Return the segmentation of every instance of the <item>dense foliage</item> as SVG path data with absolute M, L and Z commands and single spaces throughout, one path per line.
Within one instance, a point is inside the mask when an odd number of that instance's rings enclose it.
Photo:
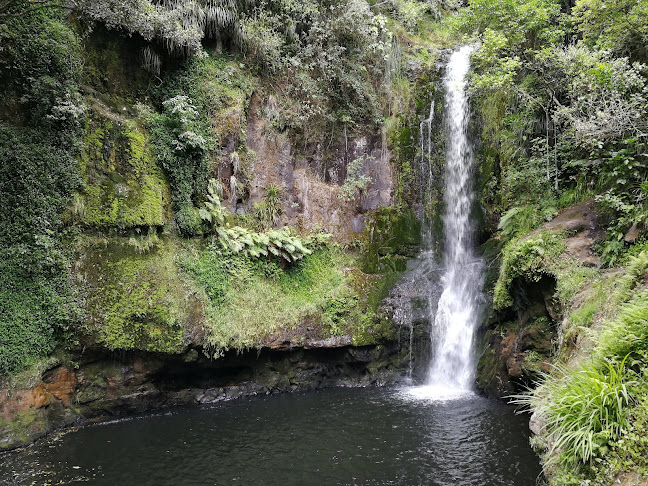
M 644 252 L 635 257 L 631 257 L 621 277 L 598 281 L 583 297 L 577 309 L 569 314 L 570 325 L 588 327 L 595 321 L 598 329 L 590 333 L 594 347 L 580 363 L 555 365 L 551 373 L 545 374 L 543 384 L 532 394 L 521 397 L 518 402 L 531 405 L 543 424 L 541 434 L 534 439 L 537 447 L 544 455 L 546 469 L 553 484 L 566 485 L 593 484 L 608 485 L 619 471 L 634 470 L 644 475 L 648 472 L 646 460 L 646 441 L 641 435 L 646 423 L 646 402 L 648 398 L 647 331 L 648 306 L 644 287 L 648 260 L 648 253 Z
M 576 336 L 585 335 L 596 342 L 590 358 L 582 363 L 556 367 L 533 395 L 522 400 L 532 406 L 544 428 L 535 443 L 544 454 L 545 468 L 552 484 L 608 484 L 619 470 L 633 470 L 646 474 L 645 441 L 639 437 L 646 424 L 645 408 L 647 379 L 645 281 L 645 240 L 648 229 L 648 72 L 646 52 L 648 13 L 645 2 L 628 1 L 578 0 L 572 3 L 552 0 L 472 0 L 448 21 L 456 32 L 466 34 L 481 47 L 475 52 L 471 89 L 481 134 L 480 167 L 481 201 L 491 227 L 504 241 L 499 279 L 495 287 L 494 306 L 503 310 L 516 304 L 509 292 L 516 278 L 533 283 L 545 276 L 556 282 L 556 302 L 561 304 L 565 321 L 558 325 L 558 339 L 565 357 L 581 342 Z M 565 249 L 558 235 L 530 232 L 556 216 L 561 209 L 588 198 L 595 200 L 603 231 L 597 246 L 603 265 L 613 266 L 629 262 L 622 277 L 585 267 L 563 253 Z
M 216 355 L 227 349 L 303 340 L 306 326 L 314 339 L 349 334 L 355 344 L 366 344 L 390 333 L 379 325 L 378 302 L 390 280 L 379 276 L 402 270 L 420 242 L 420 226 L 413 213 L 401 208 L 383 208 L 367 217 L 362 257 L 279 225 L 289 208 L 280 187 L 269 181 L 263 200 L 236 214 L 238 200 L 248 198 L 255 156 L 245 140 L 250 110 L 261 110 L 269 139 L 286 137 L 304 165 L 324 164 L 329 147 L 345 152 L 339 199 L 351 205 L 369 187 L 368 154 L 348 156 L 350 140 L 356 135 L 381 134 L 383 145 L 393 150 L 396 201 L 413 202 L 419 166 L 427 162 L 413 135 L 434 99 L 434 82 L 426 72 L 437 60 L 431 49 L 447 44 L 449 33 L 478 43 L 470 86 L 480 139 L 480 193 L 487 229 L 502 241 L 501 265 L 493 299 L 497 311 L 516 306 L 512 293 L 517 281 L 556 280 L 556 299 L 565 312 L 564 344 L 596 323 L 590 360 L 577 367 L 556 367 L 533 398 L 526 399 L 547 422 L 537 445 L 544 448 L 551 479 L 558 484 L 603 483 L 616 471 L 633 468 L 646 474 L 648 415 L 646 257 L 648 222 L 648 6 L 633 0 L 470 0 L 466 3 L 407 0 L 225 0 L 165 1 L 0 0 L 0 317 L 0 374 L 17 371 L 52 352 L 63 336 L 91 338 L 110 349 L 179 352 L 188 341 L 203 344 Z M 622 274 L 609 276 L 564 256 L 564 234 L 532 231 L 566 207 L 587 198 L 595 199 L 605 232 L 597 246 L 605 266 L 626 264 Z M 112 72 L 120 61 L 110 38 L 138 51 L 138 75 L 120 80 L 129 90 L 110 90 Z M 231 207 L 224 206 L 220 183 L 208 182 L 227 166 Z M 75 283 L 71 283 L 71 250 L 76 244 Z M 440 202 L 427 193 L 425 212 Z
M 3 88 L 0 92 L 0 217 L 2 221 L 0 228 L 0 373 L 19 369 L 52 351 L 58 336 L 78 320 L 78 304 L 68 280 L 68 254 L 65 248 L 61 215 L 71 194 L 79 185 L 75 146 L 83 110 L 79 101 L 78 84 L 81 66 L 79 41 L 62 16 L 54 12 L 35 11 L 29 15 L 13 18 L 0 27 L 0 78 Z
M 409 108 L 401 48 L 403 40 L 422 35 L 422 27 L 445 6 L 438 3 L 403 0 L 376 3 L 363 0 L 292 1 L 286 0 L 251 2 L 232 0 L 164 1 L 0 0 L 0 219 L 0 374 L 17 371 L 52 352 L 58 344 L 93 339 L 111 349 L 139 349 L 174 352 L 187 342 L 187 315 L 177 307 L 186 289 L 173 256 L 173 241 L 191 237 L 214 238 L 210 251 L 226 261 L 269 261 L 289 275 L 317 260 L 306 243 L 311 240 L 293 229 L 277 229 L 285 206 L 282 188 L 272 183 L 263 189 L 266 196 L 245 215 L 236 215 L 223 206 L 223 225 L 204 212 L 212 201 L 207 180 L 217 176 L 225 144 L 232 146 L 230 198 L 248 198 L 253 157 L 244 137 L 252 98 L 264 99 L 262 115 L 276 136 L 288 136 L 299 150 L 344 145 L 357 133 L 378 132 L 385 117 Z M 340 331 L 361 297 L 340 279 L 339 269 L 329 275 L 337 284 L 322 280 L 317 305 L 299 316 L 321 315 Z M 362 155 L 351 163 L 341 197 L 352 202 L 369 184 Z M 238 303 L 240 313 L 254 304 L 249 300 Z
M 647 184 L 648 96 L 645 60 L 645 8 L 638 2 L 577 1 L 572 11 L 567 11 L 556 1 L 475 0 L 451 20 L 455 29 L 476 36 L 482 45 L 475 55 L 475 73 L 471 83 L 479 114 L 482 133 L 482 184 L 490 190 L 483 191 L 483 201 L 489 211 L 508 214 L 509 226 L 518 228 L 521 234 L 554 216 L 557 210 L 579 199 L 598 194 L 597 200 L 610 222 L 608 240 L 603 246 L 608 264 L 625 248 L 619 241 L 634 224 L 638 225 L 640 233 L 645 234 Z

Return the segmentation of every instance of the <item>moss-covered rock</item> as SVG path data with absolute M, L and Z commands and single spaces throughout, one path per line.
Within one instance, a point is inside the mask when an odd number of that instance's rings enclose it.
M 112 119 L 96 113 L 88 122 L 83 140 L 80 162 L 81 171 L 85 182 L 84 188 L 77 197 L 71 211 L 72 220 L 82 224 L 98 227 L 112 227 L 126 228 L 144 226 L 162 226 L 170 220 L 170 190 L 162 170 L 158 167 L 152 154 L 148 134 L 135 120 Z
M 175 257 L 179 247 L 171 240 L 150 236 L 142 238 L 83 239 L 78 248 L 80 259 L 77 272 L 85 283 L 86 299 L 89 318 L 88 328 L 98 341 L 110 349 L 136 349 L 172 353 L 179 352 L 200 321 L 200 305 L 175 263 Z
M 404 271 L 408 260 L 414 258 L 418 252 L 421 242 L 421 224 L 413 211 L 409 209 L 388 206 L 380 208 L 369 214 L 366 220 L 366 225 L 363 235 L 363 253 L 361 259 L 361 267 L 364 272 L 371 273 L 386 273 Z
M 506 322 L 495 325 L 488 329 L 484 338 L 485 348 L 478 361 L 477 378 L 477 387 L 490 396 L 500 397 L 515 392 L 524 390 L 538 378 L 540 372 L 545 372 L 549 370 L 553 359 L 554 347 L 553 343 L 556 337 L 556 328 L 546 316 L 540 316 L 521 323 Z

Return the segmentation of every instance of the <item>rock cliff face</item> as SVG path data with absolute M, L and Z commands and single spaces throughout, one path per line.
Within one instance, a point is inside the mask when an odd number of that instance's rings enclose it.
M 421 241 L 421 221 L 429 194 L 420 194 L 420 181 L 433 179 L 417 161 L 419 114 L 428 115 L 438 69 L 431 54 L 427 65 L 419 61 L 403 76 L 403 94 L 393 94 L 389 126 L 341 128 L 335 120 L 322 123 L 330 132 L 301 136 L 278 121 L 287 114 L 282 92 L 238 60 L 217 50 L 184 64 L 171 61 L 159 78 L 142 69 L 137 55 L 142 39 L 128 39 L 99 25 L 77 47 L 84 64 L 79 76 L 79 102 L 86 116 L 73 133 L 78 169 L 60 223 L 68 238 L 61 266 L 70 291 L 65 310 L 74 309 L 74 318 L 55 331 L 58 344 L 25 360 L 30 366 L 0 377 L 0 449 L 13 449 L 62 426 L 107 415 L 140 412 L 174 405 L 203 404 L 250 395 L 337 386 L 391 383 L 405 373 L 411 358 L 404 330 L 392 320 L 393 308 L 383 302 L 409 260 L 417 255 Z M 198 215 L 207 198 L 207 181 L 212 178 L 221 183 L 225 225 L 265 233 L 289 226 L 292 236 L 304 240 L 312 253 L 297 263 L 271 257 L 257 259 L 222 251 L 210 225 Z M 168 100 L 189 100 L 191 122 L 181 121 L 168 106 Z M 181 144 L 188 132 L 208 140 L 199 151 Z M 1 109 L 6 101 L 0 94 L 0 124 L 16 119 Z
M 397 344 L 357 347 L 345 346 L 339 339 L 325 342 L 314 342 L 307 348 L 275 350 L 267 349 L 228 353 L 216 360 L 208 358 L 198 350 L 192 349 L 179 356 L 134 352 L 117 355 L 99 349 L 87 350 L 74 367 L 66 365 L 55 365 L 33 379 L 33 384 L 15 385 L 10 389 L 0 389 L 0 451 L 23 446 L 55 429 L 85 420 L 111 416 L 145 412 L 173 406 L 203 405 L 250 396 L 308 390 L 334 386 L 358 386 L 391 384 L 400 378 L 407 355 Z
M 358 336 L 343 329 L 332 332 L 322 322 L 323 316 L 340 323 L 360 300 L 370 298 L 382 276 L 366 274 L 356 268 L 339 268 L 340 289 L 352 288 L 340 311 L 316 308 L 272 331 L 253 335 L 252 350 L 233 350 L 209 359 L 203 352 L 209 301 L 177 263 L 180 254 L 205 251 L 203 242 L 182 240 L 167 231 L 173 217 L 169 184 L 152 157 L 148 132 L 138 123 L 97 105 L 84 142 L 82 161 L 86 184 L 83 209 L 69 216 L 88 230 L 78 241 L 72 273 L 81 290 L 87 319 L 82 333 L 75 335 L 61 364 L 49 364 L 20 385 L 8 379 L 0 389 L 0 451 L 23 446 L 53 430 L 96 417 L 143 412 L 171 406 L 207 404 L 246 396 L 330 387 L 392 383 L 402 374 L 408 357 L 396 341 L 394 325 L 382 323 L 383 334 L 359 340 L 373 345 L 358 347 Z M 264 198 L 267 187 L 275 186 L 281 189 L 281 211 L 276 226 L 289 225 L 306 233 L 313 230 L 331 233 L 336 243 L 348 243 L 375 229 L 378 220 L 382 237 L 375 236 L 382 253 L 391 246 L 392 220 L 376 217 L 376 209 L 393 204 L 393 168 L 390 154 L 374 134 L 348 141 L 348 146 L 325 151 L 318 145 L 310 155 L 296 155 L 289 137 L 272 129 L 262 115 L 264 101 L 257 94 L 251 98 L 245 131 L 247 146 L 255 154 L 242 176 L 234 151 L 225 150 L 212 172 L 226 186 L 224 202 L 233 214 L 248 215 Z M 360 194 L 346 199 L 341 196 L 349 160 L 364 159 L 362 174 L 369 182 Z M 404 259 L 416 252 L 418 225 L 403 230 L 414 234 L 414 238 L 392 254 Z M 129 244 L 135 227 L 155 240 L 152 248 L 138 249 Z M 354 257 L 346 259 L 352 265 L 357 265 Z
M 236 146 L 232 139 L 226 146 L 216 170 L 218 176 L 225 189 L 225 200 L 232 211 L 240 213 L 252 212 L 255 204 L 263 203 L 268 187 L 281 188 L 282 208 L 279 225 L 288 225 L 306 230 L 318 229 L 333 234 L 336 241 L 349 242 L 360 236 L 364 228 L 365 213 L 394 203 L 394 168 L 391 162 L 391 154 L 378 133 L 348 140 L 344 145 L 323 147 L 321 143 L 305 147 L 297 147 L 288 135 L 277 131 L 263 114 L 272 110 L 274 99 L 256 93 L 250 98 L 245 129 L 246 147 L 254 154 L 247 167 L 242 167 L 235 150 Z M 361 175 L 367 178 L 368 183 L 359 196 L 343 197 L 342 188 L 347 178 L 347 167 L 349 163 L 358 160 L 362 162 Z M 246 187 L 241 191 L 243 181 Z

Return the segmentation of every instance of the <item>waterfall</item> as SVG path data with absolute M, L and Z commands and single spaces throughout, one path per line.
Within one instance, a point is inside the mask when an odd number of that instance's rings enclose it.
M 474 200 L 472 179 L 475 159 L 468 135 L 469 108 L 466 90 L 466 78 L 470 65 L 470 55 L 474 48 L 466 45 L 451 55 L 444 80 L 447 149 L 445 174 L 444 253 L 444 266 L 442 280 L 442 292 L 438 302 L 433 328 L 433 353 L 427 381 L 429 385 L 458 390 L 469 390 L 472 386 L 475 370 L 473 346 L 474 334 L 478 324 L 482 282 L 482 262 L 474 254 L 474 226 L 470 216 Z
M 474 250 L 474 226 L 471 216 L 474 200 L 473 186 L 472 182 L 475 160 L 468 133 L 469 117 L 469 108 L 466 90 L 466 77 L 470 67 L 470 55 L 474 48 L 466 45 L 450 56 L 443 81 L 445 94 L 444 115 L 444 125 L 446 144 L 446 159 L 445 170 L 443 263 L 441 267 L 436 267 L 434 253 L 430 248 L 422 253 L 410 278 L 409 284 L 425 290 L 427 295 L 429 318 L 432 322 L 431 341 L 431 361 L 424 385 L 407 389 L 406 394 L 416 399 L 433 400 L 453 400 L 471 393 L 476 368 L 473 345 L 475 331 L 479 324 L 482 303 L 483 265 Z M 432 110 L 429 119 L 422 121 L 420 131 L 425 141 L 420 145 L 423 160 L 429 153 Z M 407 295 L 407 286 L 398 289 Z

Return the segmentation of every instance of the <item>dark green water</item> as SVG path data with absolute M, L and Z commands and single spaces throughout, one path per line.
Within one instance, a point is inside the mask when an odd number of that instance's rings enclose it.
M 391 389 L 368 388 L 364 389 L 333 389 L 303 394 L 272 396 L 229 403 L 214 409 L 186 409 L 163 415 L 145 417 L 85 427 L 54 440 L 44 441 L 23 451 L 0 456 L 0 485 L 56 484 L 127 485 L 376 485 L 485 486 L 492 485 L 533 486 L 540 471 L 538 461 L 528 444 L 527 415 L 516 415 L 510 406 L 473 395 L 445 402 L 415 399 L 402 391 Z

